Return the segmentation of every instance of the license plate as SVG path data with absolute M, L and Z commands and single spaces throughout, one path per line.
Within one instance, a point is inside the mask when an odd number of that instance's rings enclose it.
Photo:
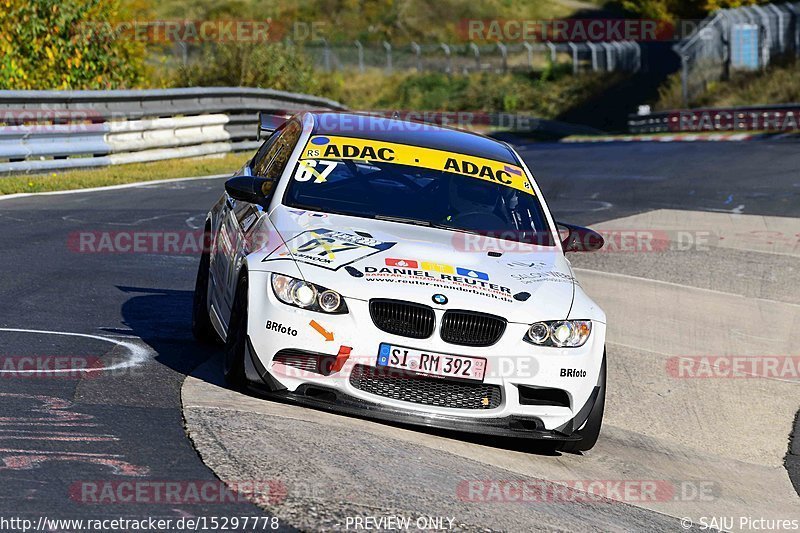
M 381 342 L 376 365 L 380 366 L 401 369 L 432 376 L 474 381 L 483 381 L 486 368 L 486 358 L 480 358 L 445 354 L 420 350 L 412 348 L 397 346 Z

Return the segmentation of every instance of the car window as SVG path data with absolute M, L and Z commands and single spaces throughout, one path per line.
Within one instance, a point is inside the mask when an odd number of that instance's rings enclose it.
M 264 172 L 269 162 L 267 155 L 270 150 L 281 136 L 287 124 L 283 123 L 267 138 L 252 159 L 251 168 L 254 174 L 259 175 Z
M 359 139 L 349 139 L 317 136 L 310 139 L 297 165 L 284 197 L 284 204 L 294 207 L 371 218 L 388 217 L 397 221 L 496 236 L 503 239 L 553 246 L 553 242 L 543 209 L 520 167 L 465 155 Z
M 264 152 L 263 156 L 253 168 L 254 175 L 270 178 L 276 178 L 280 176 L 285 168 L 289 158 L 302 132 L 302 127 L 298 120 L 290 120 L 286 125 L 275 140 L 271 142 Z

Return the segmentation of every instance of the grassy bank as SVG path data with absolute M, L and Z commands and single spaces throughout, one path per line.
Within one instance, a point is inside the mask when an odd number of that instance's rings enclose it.
M 729 80 L 722 81 L 709 84 L 707 91 L 690 102 L 690 107 L 719 107 L 766 104 L 795 103 L 800 102 L 800 61 L 792 58 L 774 63 L 765 71 L 733 73 Z M 661 90 L 656 108 L 661 110 L 682 108 L 680 73 L 673 75 Z
M 18 193 L 41 192 L 87 188 L 166 179 L 232 173 L 240 167 L 248 158 L 250 154 L 227 154 L 221 157 L 191 158 L 107 167 L 98 169 L 76 170 L 50 173 L 45 175 L 0 177 L 0 195 Z
M 621 74 L 587 73 L 576 76 L 565 72 L 562 66 L 539 73 L 511 73 L 507 74 L 479 73 L 452 76 L 442 73 L 424 73 L 408 72 L 389 75 L 379 72 L 351 73 L 333 73 L 318 77 L 320 85 L 317 93 L 341 102 L 353 109 L 470 111 L 529 112 L 543 118 L 555 118 L 619 81 Z

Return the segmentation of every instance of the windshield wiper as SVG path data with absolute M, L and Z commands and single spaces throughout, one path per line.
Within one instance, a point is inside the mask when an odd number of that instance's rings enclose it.
M 478 231 L 470 230 L 439 223 L 435 223 L 430 226 L 439 229 L 443 229 L 445 230 L 471 234 L 484 236 L 484 234 Z
M 404 223 L 422 226 L 429 227 L 432 225 L 430 221 L 423 220 L 410 218 L 398 217 L 383 215 L 375 215 L 373 219 L 395 222 Z

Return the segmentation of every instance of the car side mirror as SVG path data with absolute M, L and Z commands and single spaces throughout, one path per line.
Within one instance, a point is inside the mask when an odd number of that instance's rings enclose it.
M 604 238 L 597 232 L 588 228 L 560 222 L 556 222 L 561 240 L 564 253 L 571 252 L 591 252 L 599 250 L 604 246 Z
M 276 183 L 275 179 L 253 176 L 236 176 L 229 179 L 225 182 L 225 189 L 228 195 L 236 200 L 265 206 L 271 195 Z

